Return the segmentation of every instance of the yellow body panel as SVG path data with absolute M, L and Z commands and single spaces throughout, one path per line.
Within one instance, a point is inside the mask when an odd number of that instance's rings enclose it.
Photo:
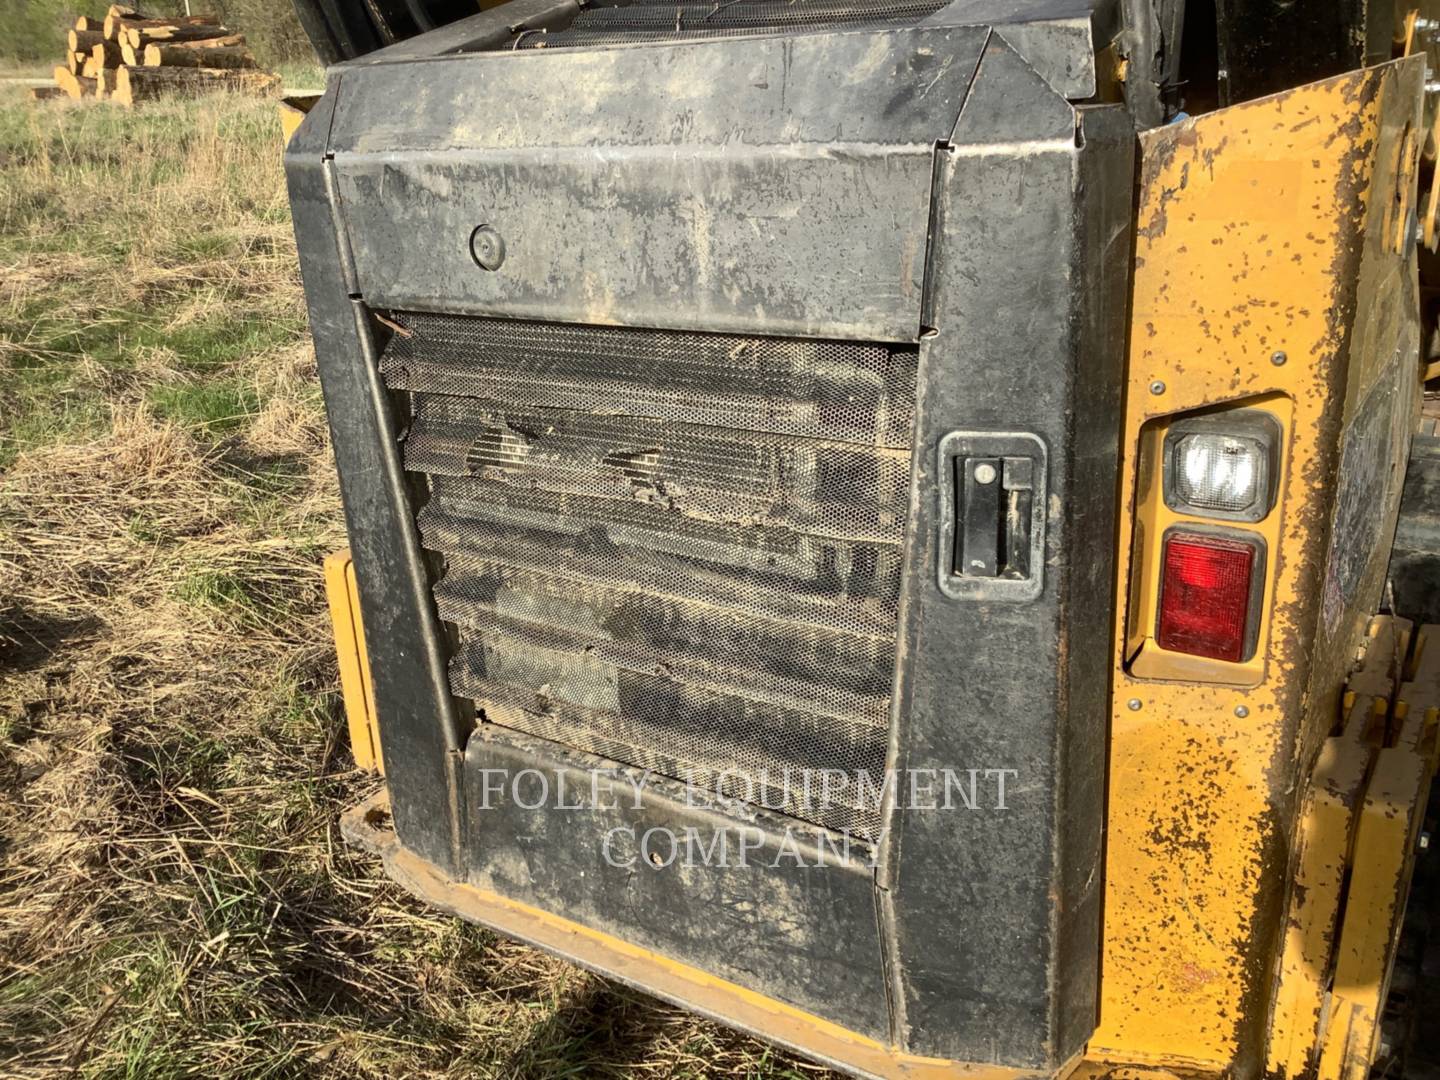
M 304 118 L 319 99 L 318 95 L 284 97 L 278 106 L 282 129 L 282 140 L 287 145 Z
M 1264 1068 L 1267 1028 L 1284 937 L 1286 895 L 1305 782 L 1336 717 L 1339 693 L 1378 593 L 1385 558 L 1379 546 L 1345 604 L 1323 604 L 1340 433 L 1371 387 L 1392 379 L 1415 401 L 1415 371 L 1400 371 L 1417 326 L 1413 260 L 1394 252 L 1394 204 L 1406 171 L 1407 133 L 1418 121 L 1420 67 L 1401 60 L 1143 133 L 1121 495 L 1122 510 L 1114 670 L 1100 1025 L 1090 1049 L 1098 1059 L 1255 1074 Z M 1272 520 L 1254 528 L 1273 532 L 1265 620 L 1245 685 L 1225 685 L 1169 656 L 1170 667 L 1129 663 L 1154 620 L 1153 559 L 1167 515 L 1140 467 L 1144 434 L 1176 415 L 1228 403 L 1248 405 L 1279 399 L 1288 405 L 1279 490 Z M 1393 522 L 1392 475 L 1382 475 L 1380 504 Z
M 358 768 L 383 772 L 375 708 L 356 585 L 354 566 L 348 549 L 327 556 L 324 566 L 327 597 L 331 614 L 343 700 L 353 757 Z
M 1316 1080 L 1365 1080 L 1376 1053 L 1391 963 L 1400 932 L 1423 805 L 1433 770 L 1433 726 L 1417 719 L 1396 746 L 1379 750 L 1356 832 L 1354 862 L 1336 959 L 1326 1025 Z
M 1345 876 L 1350 856 L 1357 807 L 1361 802 L 1374 751 L 1368 734 L 1377 729 L 1376 698 L 1356 700 L 1342 732 L 1326 741 L 1303 805 L 1297 843 L 1295 881 L 1286 928 L 1269 1048 L 1270 1070 L 1297 1077 L 1312 1061 L 1324 1011 L 1329 959 L 1334 949 Z

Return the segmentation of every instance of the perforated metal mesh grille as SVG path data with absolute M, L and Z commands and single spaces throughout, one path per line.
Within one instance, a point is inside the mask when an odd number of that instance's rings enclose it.
M 451 573 L 434 587 L 441 618 L 489 637 L 497 636 L 572 656 L 583 655 L 634 673 L 660 675 L 717 692 L 732 693 L 791 709 L 806 710 L 840 719 L 859 718 L 872 727 L 887 723 L 893 657 L 884 639 L 834 635 L 815 628 L 786 626 L 742 613 L 723 614 L 702 603 L 547 577 L 484 560 L 462 556 L 452 560 Z
M 515 41 L 516 48 L 569 48 L 652 41 L 778 33 L 817 27 L 839 28 L 880 24 L 910 25 L 941 9 L 947 0 L 896 0 L 866 4 L 848 0 L 712 0 L 674 3 L 661 0 L 642 0 L 636 3 L 590 6 L 583 9 L 569 27 L 557 32 L 523 32 Z
M 396 336 L 385 350 L 381 368 L 389 387 L 472 397 L 509 404 L 574 409 L 594 414 L 642 417 L 755 431 L 808 436 L 909 451 L 916 387 L 914 354 L 875 345 L 553 324 L 429 314 L 406 319 L 423 319 L 423 335 Z
M 872 726 L 763 704 L 737 695 L 712 692 L 665 677 L 632 672 L 591 658 L 546 651 L 496 636 L 463 641 L 450 677 L 455 692 L 484 701 L 490 719 L 560 743 L 575 744 L 577 731 L 583 732 L 584 748 L 616 761 L 635 764 L 704 788 L 870 839 L 879 825 L 874 798 L 867 798 L 866 777 L 879 784 L 885 766 L 885 744 Z M 793 763 L 838 759 L 850 765 L 841 777 L 828 778 L 816 767 Z
M 476 488 L 465 481 L 435 477 L 432 500 L 417 519 L 428 548 L 458 555 L 483 552 L 506 564 L 563 578 L 617 587 L 632 586 L 643 591 L 810 626 L 872 636 L 893 634 L 897 618 L 902 559 L 898 545 L 856 544 L 789 531 L 752 528 L 741 531 L 691 519 L 655 506 L 526 492 Z
M 727 793 L 867 838 L 878 828 L 878 809 L 855 795 L 860 774 L 879 777 L 885 764 L 909 475 L 916 352 L 887 346 L 570 326 L 391 312 L 398 326 L 381 359 L 387 386 L 410 391 L 411 417 L 403 448 L 406 469 L 426 476 L 430 497 L 417 518 L 423 544 L 444 559 L 434 599 L 459 641 L 450 669 L 453 692 L 474 699 L 488 720 L 684 780 L 717 785 Z M 858 779 L 825 795 L 801 780 L 824 770 Z
M 652 504 L 694 518 L 726 524 L 786 526 L 843 538 L 900 540 L 909 481 L 909 454 L 904 452 L 666 422 L 650 418 L 602 416 L 566 410 L 492 407 L 449 396 L 417 395 L 413 436 L 407 441 L 406 466 L 415 471 L 450 476 L 471 476 L 516 487 Z

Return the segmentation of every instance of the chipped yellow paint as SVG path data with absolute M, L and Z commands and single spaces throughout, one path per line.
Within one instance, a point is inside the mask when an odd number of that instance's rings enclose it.
M 1214 1070 L 1263 1068 L 1302 791 L 1335 717 L 1341 687 L 1377 596 L 1383 557 L 1378 541 L 1352 593 L 1328 621 L 1322 617 L 1341 430 L 1369 388 L 1384 378 L 1405 386 L 1405 335 L 1414 333 L 1412 258 L 1392 253 L 1397 193 L 1419 112 L 1421 65 L 1405 59 L 1143 133 L 1121 506 L 1141 510 L 1138 477 L 1143 432 L 1180 413 L 1232 403 L 1283 399 L 1290 405 L 1265 624 L 1247 686 L 1198 681 L 1183 669 L 1151 680 L 1130 666 L 1125 619 L 1116 627 L 1100 1024 L 1089 1051 L 1095 1059 Z M 1143 639 L 1153 617 L 1153 584 L 1131 602 L 1132 574 L 1159 546 L 1155 527 L 1137 531 L 1127 513 L 1119 533 L 1120 550 L 1135 557 L 1119 576 L 1117 610 L 1140 620 L 1129 640 Z M 1394 515 L 1388 488 L 1376 512 Z
M 1415 717 L 1398 745 L 1378 752 L 1356 831 L 1355 852 L 1340 938 L 1337 944 L 1335 969 L 1316 1080 L 1366 1080 L 1380 1039 L 1380 1024 L 1394 953 L 1400 932 L 1424 801 L 1433 770 L 1434 727 Z
M 1077 1068 L 1070 1074 L 1068 1080 L 1182 1080 L 1190 1075 L 1155 1066 L 1141 1066 L 1111 1063 L 1088 1059 L 1081 1062 Z
M 1327 1014 L 1328 975 L 1337 937 L 1344 884 L 1351 854 L 1356 820 L 1375 753 L 1384 741 L 1389 703 L 1398 672 L 1396 620 L 1382 617 L 1370 621 L 1360 669 L 1349 679 L 1345 695 L 1345 719 L 1338 733 L 1326 740 L 1304 799 L 1296 843 L 1295 880 L 1291 894 L 1269 1040 L 1268 1070 L 1271 1075 L 1294 1077 L 1309 1073 L 1316 1064 L 1322 1022 Z
M 352 751 L 356 766 L 362 769 L 383 772 L 375 705 L 359 605 L 354 566 L 348 549 L 333 553 L 324 560 L 324 573 L 343 699 Z
M 1415 840 L 1436 762 L 1436 710 L 1428 704 L 1440 696 L 1440 664 L 1423 662 L 1424 647 L 1418 653 L 1423 671 L 1407 667 L 1413 627 L 1405 620 L 1378 615 L 1370 624 L 1359 668 L 1347 682 L 1345 699 L 1350 712 L 1344 731 L 1327 741 L 1321 762 L 1342 761 L 1342 788 L 1328 827 L 1320 817 L 1303 819 L 1327 854 L 1314 875 L 1304 833 L 1272 1027 L 1268 1071 L 1277 1076 L 1315 1076 L 1319 1080 L 1363 1080 L 1371 1067 L 1412 870 Z M 1331 793 L 1318 770 L 1307 805 L 1325 802 Z M 1341 904 L 1338 885 L 1342 870 L 1348 883 L 1343 899 L 1343 924 L 1337 926 Z M 1432 628 L 1424 627 L 1418 643 L 1425 643 Z M 1419 679 L 1396 685 L 1409 674 Z

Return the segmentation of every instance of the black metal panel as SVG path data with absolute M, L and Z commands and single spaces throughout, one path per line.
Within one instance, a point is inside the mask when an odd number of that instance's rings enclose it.
M 1335 0 L 1299 5 L 1290 0 L 1216 0 L 1221 105 L 1249 100 L 1360 68 L 1368 62 L 1388 59 L 1396 6 L 1388 0 Z
M 292 0 L 295 11 L 321 62 L 328 65 L 373 51 L 385 44 L 360 3 L 343 0 Z
M 1120 0 L 954 0 L 925 21 L 924 25 L 950 26 L 977 25 L 991 26 L 1057 94 L 1072 100 L 1090 99 L 1097 93 L 1099 53 L 1121 32 Z
M 590 49 L 463 53 L 511 41 L 524 13 L 564 26 L 576 9 L 545 0 L 516 0 L 513 24 L 491 11 L 348 65 L 290 158 L 296 218 L 368 623 L 383 641 L 371 651 L 401 841 L 454 874 L 463 868 L 443 840 L 457 832 L 474 882 L 703 967 L 919 1054 L 1053 1067 L 1088 1037 L 1094 1018 L 1105 652 L 1068 643 L 1107 639 L 1116 431 L 1133 137 L 1123 110 L 1076 111 L 1063 98 L 1092 73 L 1095 14 L 1058 15 L 1044 32 L 937 26 Z M 887 812 L 895 829 L 846 802 L 735 811 L 816 840 L 817 825 L 874 838 L 884 880 L 854 866 L 837 874 L 619 870 L 602 860 L 604 836 L 618 824 L 718 824 L 713 813 L 650 800 L 633 814 L 478 809 L 458 783 L 460 729 L 445 698 L 445 663 L 452 687 L 483 710 L 466 769 L 534 767 L 553 779 L 599 755 L 674 772 L 795 763 L 819 768 L 1014 769 L 1009 810 Z M 1022 589 L 940 588 L 938 444 L 953 432 L 1007 434 L 992 457 L 1005 491 L 1042 509 L 997 537 L 995 568 L 1025 579 Z M 407 506 L 394 437 L 403 428 L 412 498 Z M 428 587 L 420 574 L 420 538 L 434 557 Z
M 379 65 L 354 74 L 337 108 L 332 145 L 361 288 L 371 305 L 580 322 L 702 328 L 893 341 L 913 340 L 923 277 L 931 146 L 953 124 L 985 32 L 964 27 L 669 45 L 615 52 L 573 51 L 455 57 L 424 65 Z M 494 272 L 476 265 L 469 238 L 483 224 L 504 238 L 504 263 Z M 500 114 L 477 111 L 477 102 L 504 101 Z
M 581 9 L 576 0 L 506 0 L 506 2 L 449 23 L 432 31 L 351 60 L 346 66 L 350 68 L 363 68 L 501 47 L 513 41 L 516 35 L 526 29 L 559 28 L 569 23 Z M 338 3 L 353 3 L 357 0 L 333 0 Z M 397 100 L 391 103 L 398 107 L 403 103 Z
M 415 35 L 475 14 L 478 4 L 473 0 L 291 0 L 300 22 L 322 63 L 329 64 L 355 59 Z
M 1419 434 L 1413 438 L 1389 568 L 1393 612 L 1418 623 L 1440 624 L 1440 438 L 1433 434 Z
M 367 641 L 377 712 L 386 719 L 380 731 L 398 835 L 406 846 L 452 874 L 458 874 L 457 777 L 462 736 L 445 677 L 439 632 L 403 485 L 395 434 L 379 379 L 377 351 L 369 315 L 351 294 L 349 250 L 336 225 L 333 191 L 325 149 L 334 98 L 333 89 L 304 120 L 286 152 L 286 172 L 311 327 L 339 477 Z
M 1141 129 L 1167 122 L 1177 110 L 1180 93 L 1179 71 L 1182 54 L 1182 32 L 1185 20 L 1185 0 L 1124 0 L 1124 30 L 1117 42 L 1117 55 L 1128 63 L 1123 89 L 1126 102 L 1137 127 Z
M 569 26 L 554 32 L 538 31 L 518 36 L 513 47 L 520 49 L 551 48 L 592 48 L 605 45 L 775 33 L 807 28 L 843 29 L 883 23 L 912 24 L 942 8 L 947 0 L 885 0 L 869 3 L 852 0 L 738 0 L 725 4 L 695 0 L 636 0 L 624 3 L 587 5 Z
M 740 818 L 698 805 L 697 798 L 644 773 L 487 724 L 473 735 L 466 755 L 470 883 L 645 947 L 883 1041 L 890 1030 L 881 949 L 875 917 L 872 873 L 858 853 L 846 864 L 843 850 L 818 845 L 762 814 Z M 780 854 L 787 834 L 795 855 Z M 650 848 L 639 847 L 652 828 Z
M 1073 111 L 1003 41 L 991 39 L 950 149 L 940 152 L 930 311 L 936 332 L 923 343 L 914 463 L 916 471 L 902 635 L 905 668 L 897 734 L 898 763 L 908 769 L 1009 769 L 1008 810 L 970 813 L 910 808 L 894 813 L 896 836 L 885 871 L 902 1024 L 912 1053 L 1054 1069 L 1080 1048 L 1093 1029 L 1096 1006 L 1108 649 L 1093 647 L 1111 631 L 1115 475 L 1133 175 L 1134 130 L 1120 108 Z M 937 445 L 953 431 L 1034 435 L 1047 447 L 1048 497 L 1042 592 L 1035 599 L 945 594 L 938 578 L 952 556 L 940 547 L 943 488 L 955 478 L 936 474 Z

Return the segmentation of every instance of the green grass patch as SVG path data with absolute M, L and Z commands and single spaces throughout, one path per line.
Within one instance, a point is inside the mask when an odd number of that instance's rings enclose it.
M 102 396 L 92 393 L 82 393 L 62 397 L 44 404 L 37 403 L 25 411 L 9 418 L 0 432 L 0 469 L 10 466 L 23 451 L 61 442 L 84 441 L 99 435 L 106 429 L 109 419 L 109 409 Z
M 217 379 L 198 383 L 156 386 L 149 391 L 148 400 L 156 415 L 185 427 L 209 434 L 216 435 L 236 430 L 259 410 L 259 397 L 253 386 L 236 380 Z
M 250 599 L 240 578 L 229 572 L 214 570 L 196 570 L 177 583 L 175 590 L 176 597 L 190 604 L 224 612 L 250 606 Z
M 173 538 L 171 533 L 155 515 L 145 512 L 132 514 L 127 522 L 127 532 L 136 542 L 149 546 L 166 543 Z
M 147 329 L 144 345 L 167 348 L 174 351 L 181 366 L 195 370 L 204 370 L 232 364 L 240 360 L 301 339 L 305 328 L 303 319 L 292 315 L 289 319 L 275 317 L 271 314 L 257 312 L 247 317 L 217 317 L 206 321 L 182 326 L 168 332 Z

